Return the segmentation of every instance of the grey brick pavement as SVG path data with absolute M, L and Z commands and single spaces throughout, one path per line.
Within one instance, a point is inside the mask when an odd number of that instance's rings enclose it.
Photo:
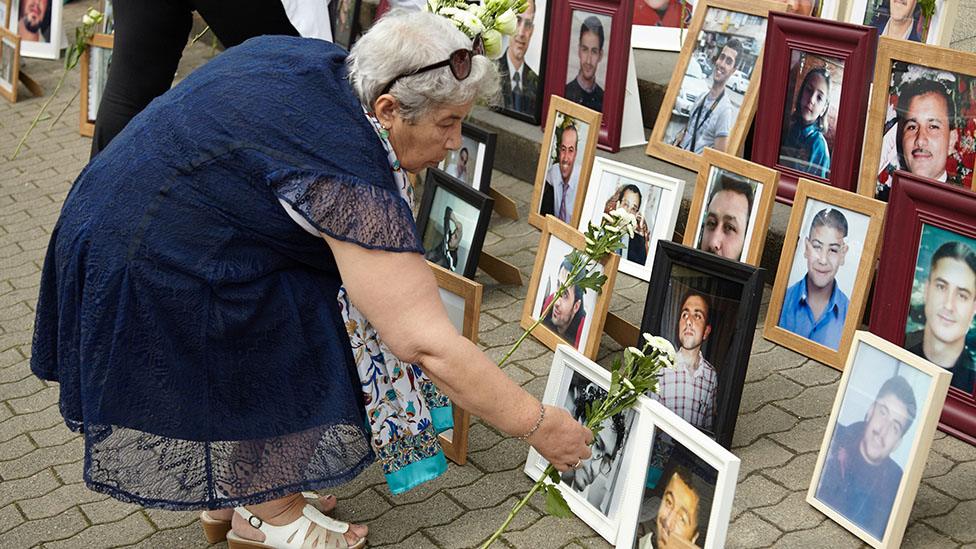
M 81 480 L 82 450 L 81 438 L 64 428 L 57 407 L 57 387 L 31 377 L 28 365 L 33 311 L 45 248 L 64 196 L 87 159 L 90 140 L 78 137 L 76 104 L 52 129 L 50 119 L 41 122 L 20 159 L 5 160 L 43 101 L 23 95 L 18 104 L 0 103 L 0 288 L 0 490 L 0 547 L 206 547 L 194 514 L 142 509 L 87 490 Z M 861 547 L 858 540 L 806 504 L 804 498 L 840 373 L 764 340 L 757 329 L 732 450 L 743 460 L 728 538 L 728 547 Z M 530 483 L 521 470 L 528 448 L 476 420 L 471 430 L 469 463 L 408 494 L 391 497 L 376 466 L 335 492 L 340 496 L 339 518 L 369 522 L 373 547 L 470 547 L 487 537 Z M 939 432 L 932 448 L 904 542 L 905 547 L 974 547 L 976 535 L 976 449 Z M 515 547 L 605 547 L 603 540 L 579 520 L 546 517 L 542 500 L 534 500 L 513 525 L 503 542 Z M 481 324 L 482 347 L 494 358 L 499 358 L 516 335 L 526 288 L 504 287 L 479 274 L 485 290 Z M 528 279 L 539 235 L 522 220 L 516 222 L 494 217 L 485 249 L 515 263 Z M 504 369 L 533 393 L 541 397 L 552 353 L 530 339 Z M 638 324 L 646 284 L 621 274 L 610 309 Z M 973 4 L 961 6 L 953 43 L 966 50 L 976 48 L 972 24 Z M 524 213 L 531 188 L 525 183 L 497 172 L 492 185 L 515 198 Z M 57 79 L 60 62 L 27 60 L 24 69 L 50 91 Z M 205 61 L 212 52 L 200 43 L 187 49 L 180 75 Z M 77 73 L 71 76 L 50 110 L 57 113 L 78 88 Z M 599 353 L 603 362 L 620 348 L 606 337 Z M 84 6 L 67 5 L 65 21 L 77 21 Z

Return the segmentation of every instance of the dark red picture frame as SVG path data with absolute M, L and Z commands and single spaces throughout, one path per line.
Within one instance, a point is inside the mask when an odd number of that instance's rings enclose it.
M 875 292 L 869 326 L 870 331 L 895 344 L 904 346 L 906 321 L 917 259 L 917 252 L 923 225 L 929 225 L 976 239 L 976 193 L 899 170 L 894 173 Z M 970 444 L 976 444 L 976 397 L 951 386 L 940 418 L 939 429 Z
M 631 50 L 630 42 L 634 0 L 550 0 L 551 6 L 549 25 L 547 33 L 546 76 L 544 87 L 543 113 L 547 112 L 551 95 L 564 96 L 568 76 L 567 71 L 571 33 L 575 31 L 572 26 L 572 11 L 581 10 L 610 17 L 612 21 L 610 36 L 604 48 L 603 62 L 607 64 L 601 124 L 598 143 L 599 148 L 613 152 L 620 150 L 620 143 L 628 63 Z
M 762 106 L 756 114 L 752 156 L 752 161 L 778 170 L 781 174 L 776 200 L 792 205 L 799 176 L 856 193 L 868 100 L 869 87 L 873 74 L 877 37 L 876 28 L 780 12 L 770 12 L 768 22 L 758 104 Z M 779 159 L 783 117 L 789 85 L 791 55 L 793 50 L 844 60 L 844 76 L 841 88 L 841 98 L 837 114 L 837 127 L 831 159 L 829 180 L 781 165 Z

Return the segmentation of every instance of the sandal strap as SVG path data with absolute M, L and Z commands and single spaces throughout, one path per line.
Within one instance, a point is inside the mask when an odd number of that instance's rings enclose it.
M 349 523 L 330 518 L 311 505 L 306 504 L 300 517 L 291 523 L 281 526 L 276 526 L 269 524 L 243 507 L 236 507 L 235 512 L 239 514 L 253 527 L 261 531 L 266 535 L 265 544 L 277 547 L 299 548 L 304 546 L 310 525 L 314 524 L 325 530 L 342 535 L 346 533 L 350 527 Z M 315 537 L 314 533 L 310 540 Z

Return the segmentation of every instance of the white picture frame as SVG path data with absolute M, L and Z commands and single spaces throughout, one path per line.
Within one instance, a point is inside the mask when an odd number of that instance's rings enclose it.
M 628 450 L 633 451 L 635 457 L 629 462 L 631 468 L 627 475 L 627 484 L 615 547 L 630 549 L 635 546 L 638 523 L 641 512 L 649 461 L 654 442 L 659 433 L 666 433 L 675 442 L 694 454 L 695 458 L 714 469 L 716 474 L 706 529 L 707 533 L 702 546 L 700 538 L 696 544 L 704 549 L 724 549 L 741 460 L 708 436 L 688 423 L 662 404 L 647 397 L 640 397 L 636 431 L 629 437 L 633 442 Z
M 928 27 L 924 42 L 910 40 L 919 43 L 948 47 L 952 36 L 953 24 L 959 0 L 936 0 L 936 8 Z M 873 21 L 865 21 L 867 10 L 875 5 L 874 0 L 851 0 L 848 11 L 844 14 L 844 20 L 855 24 L 872 25 Z M 878 8 L 883 9 L 885 4 L 888 0 L 883 0 Z
M 50 20 L 45 24 L 47 35 L 47 41 L 38 41 L 20 32 L 20 5 L 26 0 L 11 0 L 11 11 L 8 28 L 12 32 L 21 36 L 21 56 L 48 59 L 59 59 L 64 34 L 62 18 L 63 14 L 63 3 L 59 0 L 45 0 L 50 11 Z
M 610 201 L 628 185 L 634 185 L 641 190 L 640 213 L 648 228 L 648 236 L 643 238 L 647 245 L 643 263 L 631 260 L 633 239 L 628 238 L 628 244 L 620 253 L 619 271 L 646 281 L 650 280 L 658 240 L 671 240 L 676 224 L 685 181 L 598 156 L 594 160 L 589 181 L 578 226 L 580 232 L 585 232 L 590 222 L 598 224 Z M 635 234 L 635 239 L 641 239 L 641 235 Z
M 607 507 L 608 511 L 604 512 L 589 501 L 585 496 L 564 482 L 560 482 L 559 487 L 572 512 L 592 528 L 609 543 L 615 543 L 620 523 L 620 517 L 624 512 L 622 505 L 623 496 L 630 481 L 626 476 L 636 469 L 631 461 L 636 454 L 633 450 L 636 446 L 634 438 L 626 436 L 617 442 L 617 457 L 610 473 Z M 578 375 L 606 392 L 610 384 L 610 373 L 606 370 L 568 345 L 560 344 L 556 348 L 542 403 L 561 407 L 569 394 L 574 377 Z M 538 480 L 549 463 L 534 449 L 530 448 L 523 471 L 534 480 Z M 633 416 L 629 419 L 630 427 L 629 432 L 633 432 L 633 425 L 639 421 L 636 407 L 629 411 Z M 577 471 L 585 470 L 593 460 L 585 460 Z
M 632 26 L 631 35 L 631 47 L 637 49 L 679 52 L 688 33 L 688 29 L 693 11 L 697 2 L 693 0 L 685 0 L 685 4 L 689 4 L 684 28 L 668 26 L 655 26 L 640 24 L 635 21 Z M 644 0 L 634 0 L 636 18 L 637 12 L 637 3 Z

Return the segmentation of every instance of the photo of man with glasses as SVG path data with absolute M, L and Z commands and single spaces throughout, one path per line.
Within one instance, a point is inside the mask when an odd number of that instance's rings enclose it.
M 606 420 L 591 447 L 592 455 L 590 459 L 583 461 L 579 468 L 561 474 L 561 480 L 606 516 L 614 497 L 617 477 L 620 473 L 627 424 L 632 420 L 632 412 L 624 412 Z M 606 391 L 586 379 L 578 373 L 574 373 L 570 388 L 564 406 L 577 420 L 583 423 L 587 404 L 594 403 L 607 395 Z

